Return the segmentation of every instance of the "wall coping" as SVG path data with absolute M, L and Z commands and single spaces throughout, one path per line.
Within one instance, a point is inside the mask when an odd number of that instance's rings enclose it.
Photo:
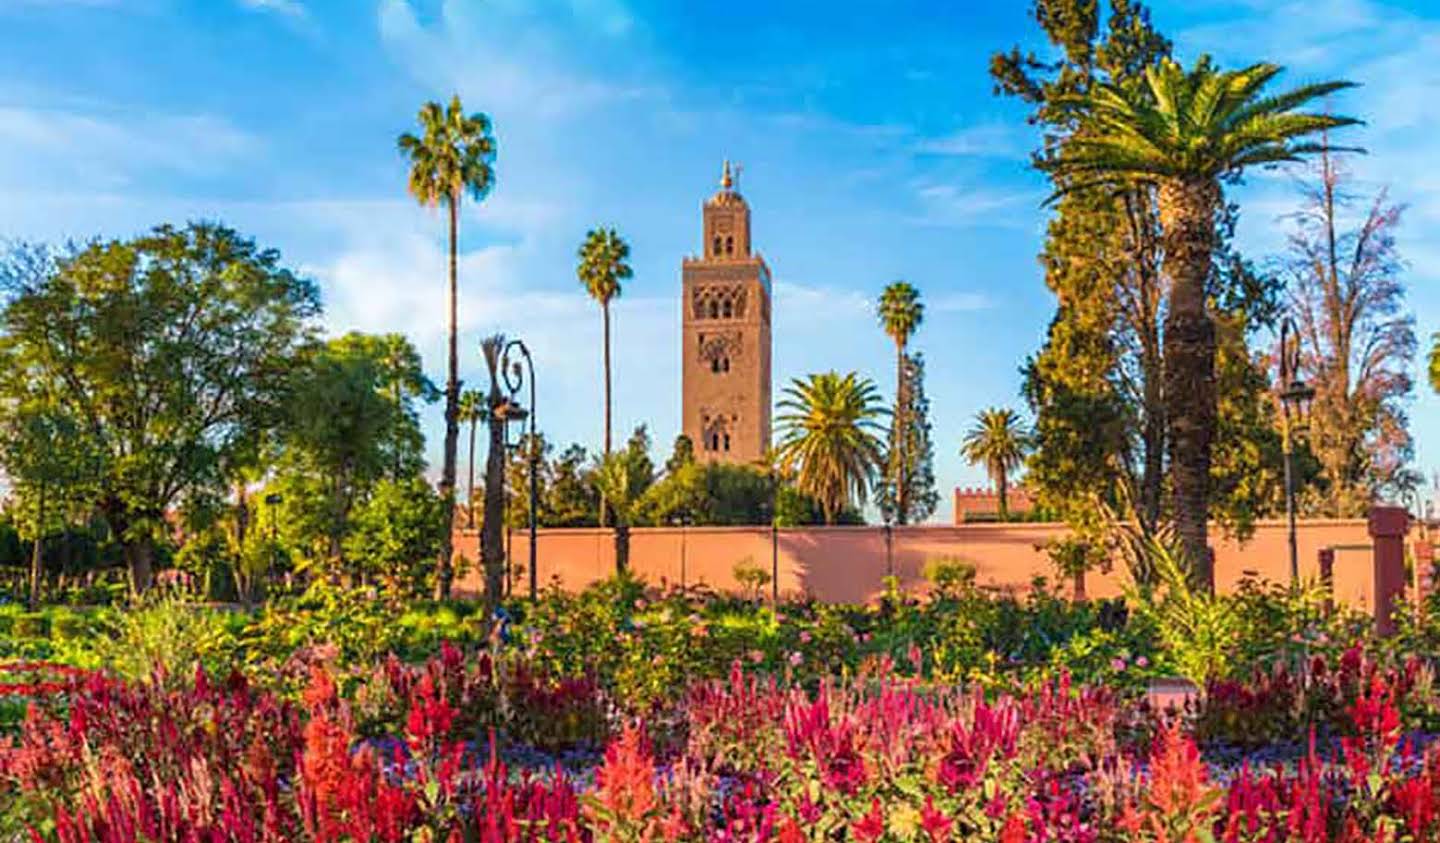
M 981 522 L 962 524 L 938 523 L 890 527 L 892 533 L 993 532 L 1008 530 L 1029 530 L 1049 532 L 1063 532 L 1071 529 L 1063 522 L 1012 521 L 1008 522 Z M 768 525 L 704 526 L 651 526 L 631 528 L 631 535 L 649 534 L 710 533 L 744 533 L 767 532 L 771 529 Z M 818 526 L 778 527 L 777 533 L 820 532 L 846 533 L 865 532 L 885 532 L 884 524 Z M 1365 526 L 1369 523 L 1365 518 L 1348 519 L 1300 519 L 1296 529 Z M 549 534 L 582 536 L 589 535 L 612 536 L 613 527 L 541 527 L 539 531 Z M 1283 519 L 1263 519 L 1253 522 L 1256 530 L 1288 527 L 1288 522 Z M 478 535 L 480 530 L 456 527 L 455 533 L 463 535 Z M 511 527 L 511 531 L 517 535 L 524 535 L 528 529 L 524 527 Z

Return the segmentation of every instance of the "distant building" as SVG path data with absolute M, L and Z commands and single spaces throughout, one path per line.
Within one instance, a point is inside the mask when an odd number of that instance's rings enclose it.
M 682 424 L 699 460 L 706 462 L 756 463 L 764 457 L 771 439 L 771 274 L 764 260 L 751 249 L 750 208 L 737 190 L 736 175 L 727 160 L 724 166 L 719 191 L 704 203 L 702 255 L 682 262 Z
M 999 498 L 992 487 L 956 487 L 954 494 L 954 523 L 959 524 L 998 520 L 999 510 Z M 1007 507 L 1011 517 L 1026 515 L 1034 510 L 1034 503 L 1029 493 L 1024 488 L 1007 488 Z

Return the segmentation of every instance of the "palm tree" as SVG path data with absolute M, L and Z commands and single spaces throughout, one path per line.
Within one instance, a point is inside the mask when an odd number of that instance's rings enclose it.
M 604 426 L 603 441 L 603 456 L 611 454 L 612 438 L 612 379 L 610 329 L 610 302 L 622 293 L 622 281 L 630 279 L 633 273 L 628 263 L 629 246 L 613 228 L 590 229 L 578 252 L 577 276 L 591 297 L 601 304 L 603 325 Z M 603 526 L 606 521 L 607 503 L 602 491 L 600 506 L 600 522 Z
M 1282 68 L 1264 63 L 1227 73 L 1202 56 L 1189 72 L 1169 58 L 1145 70 L 1145 84 L 1131 88 L 1104 83 L 1066 102 L 1075 111 L 1081 128 L 1067 140 L 1051 165 L 1065 192 L 1097 185 L 1154 186 L 1158 200 L 1164 273 L 1170 284 L 1170 301 L 1164 328 L 1164 383 L 1176 531 L 1200 581 L 1214 586 L 1207 537 L 1210 458 L 1216 423 L 1215 326 L 1207 310 L 1205 289 L 1217 240 L 1215 218 L 1222 201 L 1221 181 L 1240 175 L 1247 167 L 1295 161 L 1325 146 L 1304 138 L 1359 122 L 1351 118 L 1298 111 L 1316 99 L 1352 85 L 1341 81 L 1306 85 L 1284 93 L 1262 94 Z
M 993 407 L 977 412 L 975 425 L 966 433 L 962 444 L 961 455 L 973 465 L 983 465 L 996 488 L 999 517 L 1003 521 L 1008 519 L 1008 504 L 1007 495 L 1010 477 L 1018 470 L 1030 448 L 1030 435 L 1021 427 L 1018 415 L 1008 408 Z
M 628 567 L 629 541 L 629 529 L 634 519 L 636 506 L 648 485 L 629 449 L 600 456 L 591 475 L 596 488 L 614 515 L 614 532 L 616 571 L 617 575 L 623 575 Z
M 604 454 L 610 454 L 612 441 L 611 356 L 610 329 L 610 302 L 622 293 L 622 281 L 630 279 L 634 273 L 628 263 L 630 250 L 628 244 L 611 228 L 590 230 L 578 253 L 577 276 L 589 295 L 601 305 L 603 326 L 603 360 L 605 401 L 604 412 Z
M 438 563 L 436 592 L 441 599 L 448 598 L 453 578 L 452 551 L 459 416 L 458 329 L 457 310 L 458 288 L 458 208 L 465 194 L 481 202 L 493 187 L 494 175 L 492 167 L 496 146 L 488 116 L 478 113 L 466 115 L 457 94 L 446 108 L 435 102 L 426 102 L 418 113 L 421 136 L 405 133 L 398 138 L 398 147 L 410 162 L 408 190 L 419 203 L 427 207 L 445 206 L 448 212 L 449 232 L 448 320 L 448 371 L 445 392 L 445 424 L 444 458 L 439 491 L 445 503 L 445 523 Z
M 467 511 L 467 529 L 475 529 L 475 443 L 478 424 L 486 416 L 485 395 L 477 390 L 464 390 L 461 395 L 459 407 L 459 417 L 462 422 L 469 423 Z
M 908 490 L 906 441 L 909 437 L 908 422 L 909 401 L 906 351 L 909 340 L 922 322 L 924 307 L 919 298 L 919 291 L 907 282 L 897 281 L 887 286 L 879 299 L 878 314 L 881 326 L 896 344 L 896 397 L 892 419 L 890 464 L 892 475 L 889 479 L 894 485 L 894 502 L 897 523 L 903 525 L 908 521 Z
M 820 503 L 827 524 L 832 524 L 844 508 L 855 503 L 862 504 L 882 462 L 882 444 L 878 434 L 884 429 L 876 420 L 885 412 L 874 383 L 852 372 L 843 376 L 834 371 L 792 381 L 779 404 L 782 413 L 778 419 L 782 434 L 780 453 L 783 464 L 794 472 L 797 487 Z

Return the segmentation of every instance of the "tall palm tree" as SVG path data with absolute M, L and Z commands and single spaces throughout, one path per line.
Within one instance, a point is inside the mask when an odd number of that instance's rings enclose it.
M 1065 142 L 1051 166 L 1062 182 L 1061 192 L 1102 184 L 1149 185 L 1156 190 L 1162 234 L 1163 269 L 1170 285 L 1170 301 L 1164 327 L 1164 381 L 1176 532 L 1199 580 L 1214 587 L 1207 538 L 1210 458 L 1216 423 L 1215 328 L 1206 306 L 1206 285 L 1217 240 L 1215 216 L 1223 201 L 1221 183 L 1252 166 L 1296 161 L 1325 147 L 1305 138 L 1359 122 L 1351 118 L 1298 111 L 1306 104 L 1352 85 L 1342 81 L 1318 83 L 1271 95 L 1263 92 L 1282 70 L 1266 62 L 1230 72 L 1218 70 L 1208 57 L 1201 57 L 1190 72 L 1169 58 L 1146 70 L 1144 85 L 1124 88 L 1104 83 L 1066 102 L 1075 111 L 1081 128 Z
M 578 252 L 577 276 L 589 295 L 600 304 L 602 312 L 603 331 L 604 411 L 604 454 L 610 454 L 612 442 L 612 419 L 610 302 L 622 293 L 622 281 L 630 279 L 633 273 L 629 263 L 630 247 L 612 227 L 590 230 Z
M 597 228 L 589 231 L 578 252 L 577 276 L 589 295 L 601 305 L 603 326 L 604 427 L 603 438 L 603 455 L 611 454 L 612 438 L 612 387 L 610 302 L 622 293 L 622 281 L 630 279 L 633 273 L 628 261 L 630 252 L 629 246 L 613 228 Z M 606 521 L 607 504 L 602 492 L 600 508 L 600 524 Z
M 448 371 L 445 392 L 445 424 L 444 458 L 439 491 L 445 503 L 445 523 L 438 563 L 436 593 L 442 599 L 448 598 L 453 578 L 452 550 L 459 419 L 458 308 L 458 210 L 466 193 L 478 202 L 484 199 L 493 187 L 494 173 L 492 168 L 496 147 L 489 118 L 482 113 L 466 114 L 457 94 L 445 108 L 436 102 L 426 102 L 419 111 L 420 136 L 406 132 L 398 138 L 398 148 L 410 162 L 408 191 L 420 204 L 429 207 L 444 206 L 448 212 L 449 232 L 448 322 Z
M 977 413 L 975 423 L 965 436 L 961 448 L 962 456 L 973 465 L 983 465 L 996 488 L 999 516 L 1002 521 L 1008 519 L 1008 490 L 1010 477 L 1018 470 L 1030 448 L 1030 435 L 1022 428 L 1018 415 L 1008 408 L 991 407 Z
M 890 481 L 894 486 L 894 502 L 897 523 L 903 525 L 908 522 L 908 456 L 905 452 L 906 441 L 909 437 L 908 423 L 909 391 L 907 359 L 906 354 L 909 340 L 922 322 L 924 309 L 918 290 L 907 282 L 897 280 L 885 288 L 878 302 L 878 315 L 882 327 L 896 344 L 896 394 L 891 427 Z
M 599 456 L 592 476 L 595 486 L 614 514 L 614 534 L 616 571 L 617 575 L 623 575 L 628 568 L 629 548 L 629 530 L 634 520 L 636 507 L 647 487 L 647 480 L 641 473 L 629 450 Z
M 874 383 L 852 372 L 843 376 L 833 371 L 793 380 L 778 405 L 782 411 L 778 419 L 782 434 L 780 455 L 784 465 L 794 472 L 797 487 L 820 503 L 827 524 L 833 524 L 837 516 L 850 504 L 863 504 L 883 460 L 880 433 L 884 431 L 877 419 L 886 413 Z
M 469 425 L 468 461 L 467 516 L 467 529 L 475 529 L 475 443 L 478 424 L 486 415 L 486 399 L 484 394 L 477 390 L 464 390 L 461 395 L 459 407 L 459 419 Z

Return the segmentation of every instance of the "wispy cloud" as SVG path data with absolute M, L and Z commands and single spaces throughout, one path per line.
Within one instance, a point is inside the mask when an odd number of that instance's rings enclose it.
M 297 0 L 239 0 L 240 4 L 245 7 L 256 11 L 276 13 L 299 20 L 306 19 L 308 15 L 307 9 Z
M 1026 126 L 1003 123 L 990 123 L 965 127 L 944 136 L 920 139 L 915 145 L 915 151 L 922 155 L 1015 159 L 1023 159 L 1027 157 L 1031 139 Z
M 204 114 L 139 114 L 0 106 L 0 187 L 24 187 L 39 178 L 48 183 L 83 184 L 99 192 L 132 185 L 148 173 L 164 172 L 186 176 L 204 175 L 258 150 L 261 141 L 223 118 Z

